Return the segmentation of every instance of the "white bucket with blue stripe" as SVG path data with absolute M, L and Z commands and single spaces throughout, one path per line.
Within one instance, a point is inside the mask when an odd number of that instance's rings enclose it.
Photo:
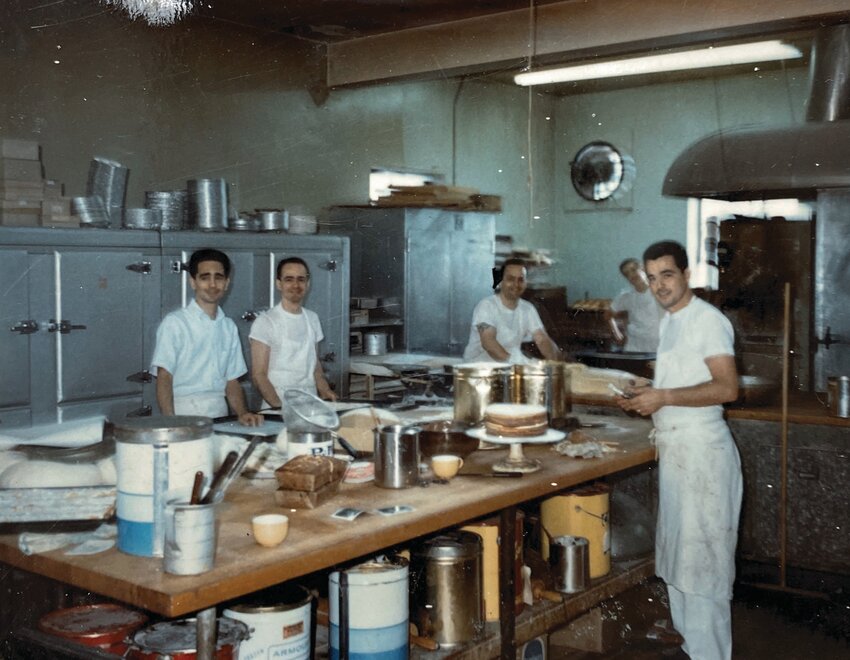
M 118 549 L 129 554 L 144 556 L 163 556 L 166 520 L 166 503 L 172 501 L 188 501 L 191 495 L 195 473 L 202 470 L 208 483 L 213 471 L 212 436 L 212 419 L 205 417 L 173 416 L 165 417 L 128 419 L 115 424 L 114 433 L 116 449 Z
M 409 648 L 409 622 L 408 561 L 402 557 L 392 557 L 361 564 L 345 571 L 347 582 L 348 638 L 348 660 L 407 660 Z M 329 579 L 330 660 L 339 660 L 340 654 L 340 572 L 332 572 Z

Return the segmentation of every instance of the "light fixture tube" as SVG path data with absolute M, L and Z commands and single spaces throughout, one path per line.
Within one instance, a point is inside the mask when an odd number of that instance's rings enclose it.
M 586 80 L 673 71 L 800 58 L 803 53 L 797 48 L 778 40 L 704 48 L 697 50 L 684 51 L 572 66 L 517 74 L 514 78 L 516 84 L 524 86 Z

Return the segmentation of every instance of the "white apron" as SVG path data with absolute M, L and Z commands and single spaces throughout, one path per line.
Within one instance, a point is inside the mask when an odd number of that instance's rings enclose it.
M 174 409 L 176 415 L 180 415 L 203 416 L 213 418 L 227 416 L 229 413 L 228 406 L 225 398 L 222 394 L 202 393 L 197 393 L 191 395 L 174 397 Z
M 316 395 L 315 371 L 317 364 L 316 346 L 318 338 L 313 328 L 304 315 L 305 336 L 294 338 L 286 336 L 282 338 L 280 349 L 275 357 L 274 363 L 269 365 L 269 379 L 281 401 L 283 401 L 283 393 L 288 389 L 296 388 L 305 390 Z

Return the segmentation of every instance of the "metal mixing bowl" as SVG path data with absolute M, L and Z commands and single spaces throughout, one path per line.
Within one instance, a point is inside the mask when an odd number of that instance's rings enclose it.
M 477 449 L 480 441 L 465 434 L 470 426 L 449 420 L 420 424 L 419 444 L 421 455 L 428 457 L 443 454 L 451 454 L 464 458 Z

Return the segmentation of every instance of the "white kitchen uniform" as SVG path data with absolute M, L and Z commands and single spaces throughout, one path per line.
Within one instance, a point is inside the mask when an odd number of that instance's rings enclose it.
M 496 339 L 505 350 L 510 354 L 508 360 L 513 363 L 524 363 L 528 361 L 521 352 L 521 343 L 531 341 L 535 332 L 543 329 L 543 324 L 537 311 L 533 305 L 524 299 L 519 299 L 516 309 L 510 309 L 503 304 L 497 293 L 480 301 L 474 309 L 469 340 L 463 355 L 465 361 L 471 362 L 480 361 L 493 361 L 482 345 L 478 328 L 479 324 L 485 323 L 496 328 Z
M 298 388 L 317 394 L 315 371 L 317 364 L 317 345 L 324 337 L 319 319 L 315 312 L 302 307 L 300 314 L 293 314 L 283 309 L 282 305 L 278 304 L 273 308 L 261 314 L 251 327 L 250 338 L 267 345 L 270 349 L 268 378 L 282 402 L 285 389 Z
M 641 293 L 630 287 L 627 291 L 622 292 L 611 304 L 611 309 L 616 312 L 628 312 L 628 323 L 626 331 L 626 342 L 624 346 L 624 351 L 645 352 L 655 352 L 658 345 L 659 333 L 659 325 L 664 312 L 649 288 Z
M 228 414 L 225 390 L 227 382 L 243 375 L 247 370 L 236 326 L 219 308 L 215 319 L 211 319 L 193 299 L 185 308 L 171 312 L 161 322 L 156 334 L 156 345 L 152 361 L 153 374 L 159 366 L 172 374 L 175 414 L 220 417 Z
M 742 493 L 742 476 L 738 451 L 724 418 L 721 404 L 703 407 L 665 406 L 653 415 L 659 458 L 659 506 L 656 536 L 656 573 L 669 585 L 673 624 L 685 639 L 684 649 L 693 660 L 728 660 L 731 656 L 731 628 L 730 605 L 735 568 L 734 560 Z M 732 326 L 719 310 L 694 296 L 685 308 L 664 316 L 661 323 L 654 384 L 658 388 L 675 388 L 695 385 L 712 380 L 705 358 L 734 354 Z

